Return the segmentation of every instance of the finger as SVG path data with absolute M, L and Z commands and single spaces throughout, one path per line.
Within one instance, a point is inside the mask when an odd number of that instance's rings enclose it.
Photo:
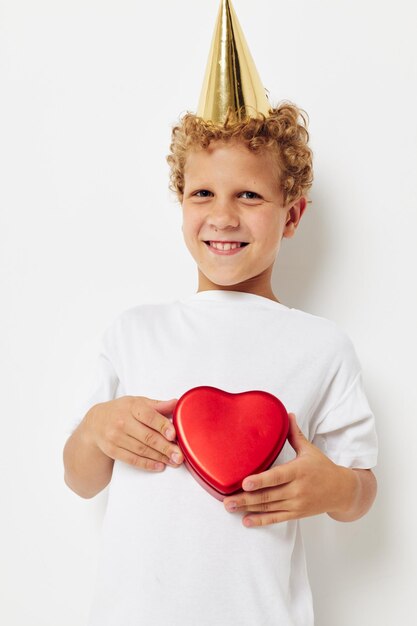
M 119 439 L 118 445 L 122 448 L 139 456 L 145 457 L 155 461 L 158 461 L 177 467 L 178 463 L 174 463 L 172 459 L 164 454 L 148 446 L 142 442 L 129 435 L 125 434 Z
M 172 414 L 175 408 L 176 403 L 178 402 L 178 398 L 174 398 L 167 400 L 154 400 L 147 398 L 144 400 L 148 400 L 148 404 L 154 409 L 160 413 L 166 416 Z
M 275 466 L 261 473 L 248 476 L 243 480 L 242 487 L 245 491 L 251 491 L 264 488 L 285 484 L 290 482 L 296 478 L 296 465 L 294 465 L 294 461 L 289 461 L 291 462 Z
M 278 500 L 269 502 L 257 503 L 240 507 L 235 511 L 244 513 L 247 512 L 254 512 L 258 513 L 284 511 L 288 512 L 292 510 L 291 505 L 291 500 Z
M 225 498 L 223 502 L 228 511 L 234 511 L 246 508 L 245 507 L 261 505 L 276 501 L 287 500 L 293 497 L 293 490 L 291 487 L 291 483 L 275 488 L 268 488 L 251 492 L 241 492 Z
M 162 408 L 158 409 L 160 408 L 157 409 L 160 410 L 165 413 L 166 412 L 171 412 L 171 409 L 176 406 L 175 405 L 178 400 L 177 398 L 172 398 L 167 400 L 153 399 L 147 397 L 139 396 L 139 398 L 148 402 L 151 406 L 155 407 L 158 405 Z
M 297 513 L 289 511 L 279 511 L 275 512 L 258 514 L 252 514 L 248 516 L 243 517 L 242 521 L 243 525 L 249 528 L 253 527 L 255 528 L 292 520 L 296 519 L 300 517 Z
M 109 446 L 106 454 L 115 460 L 118 460 L 135 467 L 148 471 L 160 472 L 166 468 L 165 464 L 148 458 L 139 456 L 128 450 L 119 447 Z
M 166 439 L 159 433 L 145 425 L 139 422 L 132 422 L 125 432 L 138 442 L 138 450 L 141 450 L 142 445 L 144 450 L 148 447 L 177 463 L 181 463 L 183 460 L 183 455 L 180 448 Z
M 294 413 L 289 413 L 289 422 L 288 441 L 297 454 L 301 454 L 305 450 L 307 450 L 310 445 L 310 443 L 305 436 L 297 422 L 296 417 Z
M 115 421 L 108 439 L 112 444 L 129 449 L 133 447 L 132 451 L 140 456 L 149 456 L 146 451 L 147 448 L 151 448 L 157 453 L 172 460 L 177 465 L 183 463 L 183 456 L 179 447 L 166 439 L 159 433 L 136 420 L 130 414 L 127 417 L 119 416 Z M 126 435 L 138 443 L 133 445 L 133 441 L 127 444 Z
M 170 420 L 159 412 L 166 410 L 168 405 L 169 406 L 173 407 L 176 401 L 172 400 L 169 405 L 166 401 L 156 401 L 153 406 L 159 408 L 156 410 L 151 406 L 144 405 L 143 402 L 136 402 L 134 401 L 131 407 L 131 412 L 133 416 L 137 421 L 146 425 L 156 431 L 160 433 L 169 440 L 173 441 L 176 436 L 175 429 Z

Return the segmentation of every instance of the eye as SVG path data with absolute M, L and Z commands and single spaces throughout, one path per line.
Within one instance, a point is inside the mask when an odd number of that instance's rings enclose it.
M 249 191 L 245 191 L 244 193 L 243 191 L 241 195 L 248 194 L 248 197 L 245 199 L 249 199 L 249 200 L 261 198 L 261 196 L 255 192 Z
M 211 194 L 211 192 L 207 190 L 203 189 L 198 191 L 194 194 L 194 195 L 198 197 L 208 197 L 209 194 Z

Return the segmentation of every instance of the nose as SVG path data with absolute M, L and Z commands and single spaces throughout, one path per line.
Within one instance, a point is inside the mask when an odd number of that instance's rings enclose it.
M 231 201 L 226 198 L 217 197 L 210 204 L 210 209 L 207 218 L 208 224 L 218 229 L 224 229 L 230 227 L 237 227 L 239 224 L 239 218 L 238 213 L 231 203 Z

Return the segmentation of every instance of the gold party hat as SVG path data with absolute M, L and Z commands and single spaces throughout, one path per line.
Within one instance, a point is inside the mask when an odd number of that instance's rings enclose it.
M 229 0 L 221 0 L 220 6 L 210 51 L 202 90 L 197 111 L 197 115 L 205 120 L 210 120 L 217 124 L 223 124 L 229 112 L 237 114 L 237 120 L 242 118 L 240 107 L 244 106 L 243 113 L 247 117 L 258 117 L 258 113 L 262 113 L 267 117 L 272 107 L 269 102 L 233 7 Z

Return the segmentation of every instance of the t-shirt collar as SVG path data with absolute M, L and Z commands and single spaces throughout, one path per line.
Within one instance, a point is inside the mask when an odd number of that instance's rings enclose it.
M 263 305 L 273 308 L 277 308 L 288 309 L 288 307 L 267 297 L 252 293 L 232 290 L 211 289 L 196 292 L 188 297 L 187 300 L 197 301 L 199 300 L 232 303 L 251 303 Z

